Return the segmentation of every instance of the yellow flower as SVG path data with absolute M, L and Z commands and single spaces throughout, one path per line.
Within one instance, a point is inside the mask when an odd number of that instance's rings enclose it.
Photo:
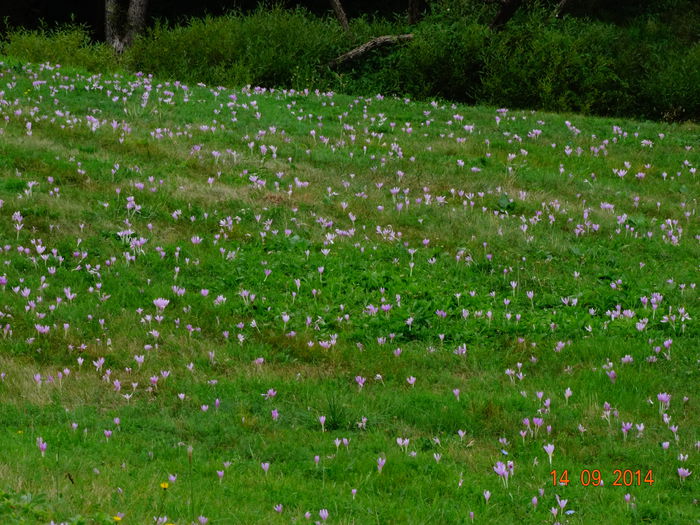
M 169 483 L 167 482 L 162 482 L 161 484 L 160 482 L 160 487 L 165 490 L 166 489 L 168 489 L 169 485 Z
M 122 517 L 118 516 L 113 516 L 113 520 L 116 522 L 118 522 L 122 521 Z

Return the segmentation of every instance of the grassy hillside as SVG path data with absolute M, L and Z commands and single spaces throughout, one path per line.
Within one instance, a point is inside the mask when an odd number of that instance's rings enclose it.
M 93 75 L 52 65 L 25 65 L 7 58 L 0 62 L 0 475 L 0 514 L 4 522 L 239 523 L 285 523 L 308 520 L 335 523 L 575 523 L 690 523 L 697 519 L 700 488 L 700 382 L 698 272 L 700 225 L 697 214 L 700 128 L 393 99 L 353 97 L 317 92 L 189 85 L 142 76 Z

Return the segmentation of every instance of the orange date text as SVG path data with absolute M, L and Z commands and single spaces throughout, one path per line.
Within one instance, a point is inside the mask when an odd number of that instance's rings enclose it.
M 586 487 L 591 486 L 596 487 L 605 485 L 603 475 L 599 469 L 584 469 L 577 472 L 566 470 L 552 470 L 550 474 L 553 486 L 561 485 L 568 486 L 571 482 Z M 654 481 L 653 470 L 629 469 L 614 469 L 611 476 L 605 476 L 612 482 L 612 486 L 623 486 L 627 487 L 632 486 L 653 485 Z

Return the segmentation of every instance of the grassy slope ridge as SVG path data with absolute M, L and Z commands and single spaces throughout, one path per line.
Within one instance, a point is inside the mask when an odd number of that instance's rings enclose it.
M 181 523 L 286 523 L 305 515 L 338 523 L 463 523 L 514 523 L 590 523 L 606 515 L 606 523 L 689 523 L 698 516 L 700 439 L 697 271 L 700 254 L 697 211 L 700 128 L 444 104 L 283 90 L 237 89 L 159 81 L 145 76 L 101 75 L 5 60 L 0 66 L 0 455 L 0 516 L 28 516 L 29 523 L 81 516 L 97 521 Z M 641 471 L 641 484 L 614 486 L 614 469 Z M 604 487 L 581 486 L 583 469 L 600 470 Z M 569 471 L 569 486 L 552 486 L 551 469 Z M 498 477 L 493 466 L 513 461 L 513 475 Z M 660 392 L 671 394 L 669 406 L 661 405 Z M 694 472 L 682 481 L 679 466 Z M 542 447 L 555 445 L 551 459 Z M 650 469 L 655 483 L 643 483 Z

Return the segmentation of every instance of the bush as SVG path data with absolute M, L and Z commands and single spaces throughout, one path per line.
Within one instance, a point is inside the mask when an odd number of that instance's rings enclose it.
M 687 52 L 670 55 L 657 70 L 652 70 L 643 84 L 643 89 L 647 97 L 650 108 L 649 115 L 671 121 L 688 120 L 700 120 L 700 42 L 689 48 Z
M 360 59 L 341 67 L 335 82 L 335 87 L 341 90 L 366 95 L 379 93 L 411 96 L 420 99 L 437 97 L 475 103 L 481 67 L 481 49 L 488 41 L 488 29 L 484 26 L 459 20 L 450 21 L 433 16 L 410 28 L 396 24 L 382 28 L 376 22 L 372 24 L 374 31 L 369 30 L 369 25 L 360 37 L 353 26 L 357 44 L 383 34 L 401 34 L 411 31 L 415 37 L 410 41 L 376 50 Z M 353 46 L 346 44 L 345 49 Z
M 415 31 L 415 39 L 406 46 L 398 50 L 397 71 L 401 76 L 400 85 L 403 91 L 417 98 L 439 97 L 473 103 L 478 100 L 481 70 L 483 66 L 482 57 L 483 50 L 488 44 L 490 33 L 485 26 L 472 23 L 468 24 L 459 21 L 448 24 L 426 21 Z
M 108 44 L 100 43 L 91 43 L 88 30 L 84 26 L 67 25 L 52 30 L 42 29 L 33 31 L 23 30 L 11 30 L 6 34 L 5 41 L 0 47 L 3 54 L 34 62 L 47 62 L 83 68 L 92 71 L 116 71 L 119 67 L 118 59 Z
M 506 30 L 493 36 L 484 56 L 484 70 L 481 76 L 482 88 L 480 100 L 491 104 L 556 111 L 574 111 L 589 114 L 641 117 L 672 120 L 698 118 L 698 100 L 700 93 L 697 44 L 686 51 L 681 42 L 675 39 L 671 28 L 651 18 L 640 18 L 635 23 L 623 28 L 612 24 L 572 18 L 557 20 L 536 14 L 509 26 Z
M 318 65 L 333 58 L 341 47 L 344 36 L 337 23 L 311 16 L 303 10 L 286 10 L 278 8 L 260 9 L 247 16 L 235 13 L 220 17 L 209 17 L 202 19 L 191 19 L 187 25 L 172 28 L 160 23 L 138 39 L 127 53 L 127 62 L 131 69 L 150 72 L 166 78 L 209 83 L 234 85 L 251 84 L 271 86 L 308 87 L 322 83 L 325 79 Z
M 616 56 L 620 31 L 613 26 L 596 22 L 586 22 L 570 19 L 549 22 L 533 17 L 524 23 L 510 26 L 506 30 L 495 35 L 490 46 L 485 52 L 485 68 L 482 77 L 482 99 L 493 104 L 525 108 L 537 108 L 555 111 L 576 111 L 586 113 L 611 114 L 618 108 L 629 109 L 632 105 L 628 84 L 616 69 Z

